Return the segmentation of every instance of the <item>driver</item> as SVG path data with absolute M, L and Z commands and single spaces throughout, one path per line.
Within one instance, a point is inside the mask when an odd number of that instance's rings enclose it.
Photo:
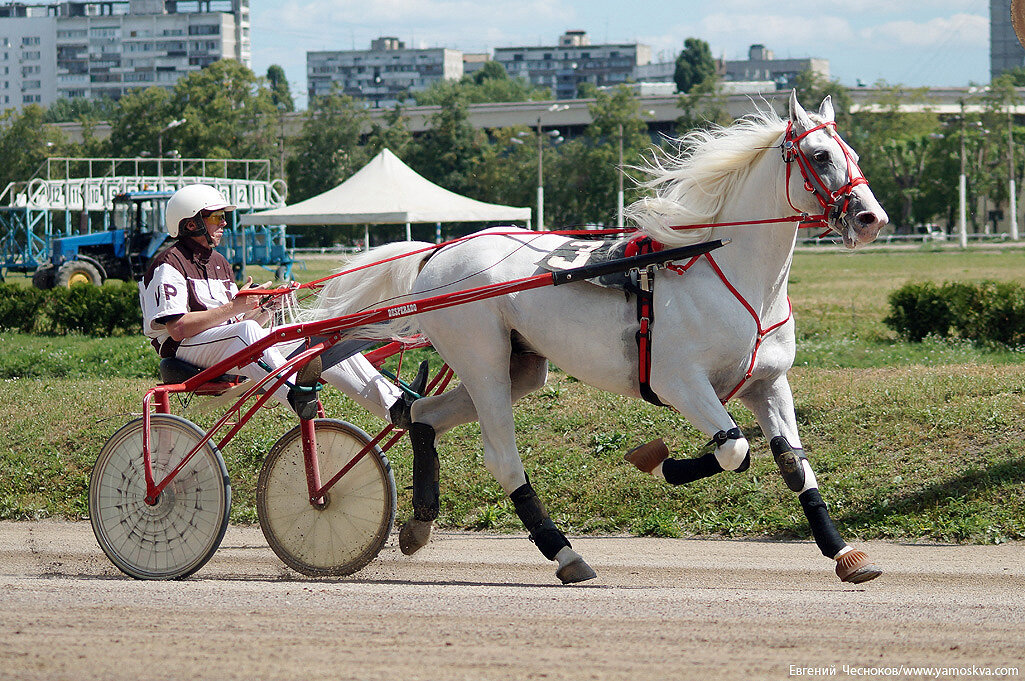
M 140 286 L 144 333 L 162 358 L 174 357 L 203 368 L 211 367 L 269 334 L 263 325 L 270 320 L 271 311 L 259 305 L 259 295 L 239 296 L 228 260 L 216 250 L 226 225 L 225 213 L 234 209 L 217 189 L 205 184 L 191 184 L 180 189 L 168 200 L 165 211 L 167 232 L 176 241 L 153 259 Z M 321 377 L 372 413 L 400 428 L 408 429 L 410 398 L 375 370 L 366 358 L 357 353 L 347 359 L 324 370 Z M 284 383 L 273 395 L 307 419 L 315 413 L 316 392 L 312 389 L 320 375 L 318 358 L 307 363 L 294 378 L 297 388 L 291 389 Z M 259 358 L 273 371 L 286 362 L 285 356 L 299 345 L 299 341 L 269 347 Z M 255 362 L 239 368 L 239 372 L 252 380 L 260 380 L 268 373 Z M 250 276 L 241 290 L 256 288 Z M 427 374 L 423 372 L 413 384 L 422 383 Z

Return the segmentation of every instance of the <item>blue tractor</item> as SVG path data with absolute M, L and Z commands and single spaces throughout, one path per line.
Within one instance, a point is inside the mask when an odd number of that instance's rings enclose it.
M 49 262 L 43 264 L 32 274 L 33 285 L 43 289 L 80 283 L 99 285 L 106 279 L 141 280 L 149 261 L 160 249 L 169 236 L 163 228 L 163 208 L 173 191 L 133 191 L 113 197 L 111 229 L 79 235 L 56 237 L 51 242 Z
M 149 262 L 166 244 L 168 237 L 164 224 L 164 207 L 174 191 L 153 191 L 144 190 L 120 193 L 113 198 L 109 229 L 92 233 L 52 238 L 49 260 L 35 270 L 32 279 L 34 285 L 42 289 L 84 283 L 99 285 L 107 279 L 141 280 L 147 269 Z M 292 256 L 286 245 L 283 227 L 243 227 L 237 226 L 237 211 L 231 214 L 219 249 L 232 265 L 236 278 L 242 280 L 246 265 L 260 265 L 272 270 L 277 278 L 284 280 L 291 277 Z

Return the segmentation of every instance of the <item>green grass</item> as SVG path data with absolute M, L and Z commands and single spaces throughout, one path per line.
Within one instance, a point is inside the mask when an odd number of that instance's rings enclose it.
M 1025 459 L 1020 451 L 1025 415 L 1025 396 L 1018 366 L 955 365 L 893 369 L 794 369 L 792 376 L 801 432 L 824 494 L 841 529 L 849 537 L 991 542 L 1025 538 Z M 809 536 L 797 499 L 784 487 L 750 413 L 733 404 L 731 412 L 753 441 L 753 465 L 745 474 L 725 474 L 676 489 L 638 473 L 621 460 L 626 448 L 662 436 L 678 456 L 696 455 L 705 438 L 674 413 L 635 401 L 626 403 L 555 372 L 547 387 L 523 400 L 516 412 L 518 443 L 529 475 L 556 522 L 574 532 L 627 532 L 665 536 L 719 535 L 789 538 Z M 85 517 L 88 471 L 103 441 L 140 410 L 141 395 L 152 382 L 142 379 L 31 379 L 4 380 L 0 394 L 0 518 Z M 486 469 L 477 426 L 461 426 L 447 436 L 442 445 L 442 525 L 455 528 L 521 530 L 510 503 Z M 295 421 L 284 408 L 261 413 L 223 452 L 233 481 L 233 522 L 255 522 L 254 491 L 262 456 Z M 411 459 L 406 439 L 389 452 L 399 488 L 400 518 L 408 517 Z M 330 415 L 349 420 L 374 433 L 381 424 L 333 391 L 325 391 L 326 407 Z M 213 417 L 196 409 L 199 397 L 184 415 L 204 425 Z
M 802 437 L 835 520 L 847 538 L 992 542 L 1025 538 L 1025 456 L 1021 452 L 1025 406 L 1021 352 L 981 350 L 965 344 L 899 342 L 882 324 L 888 292 L 910 280 L 1020 280 L 1025 252 L 1017 248 L 940 253 L 914 248 L 897 252 L 799 252 L 794 261 L 791 290 L 798 330 L 798 361 L 791 374 Z M 574 532 L 626 532 L 664 536 L 808 537 L 807 524 L 793 494 L 783 485 L 751 414 L 735 403 L 728 408 L 753 442 L 753 467 L 744 474 L 724 474 L 677 489 L 638 473 L 621 460 L 624 450 L 655 437 L 663 437 L 678 457 L 696 455 L 705 438 L 672 411 L 602 393 L 554 370 L 547 386 L 522 401 L 516 412 L 518 443 L 530 478 L 558 524 Z M 84 517 L 89 469 L 104 440 L 141 409 L 141 396 L 152 384 L 156 361 L 142 337 L 107 340 L 2 334 L 0 348 L 0 518 Z M 442 524 L 447 527 L 523 531 L 509 501 L 484 467 L 478 427 L 470 424 L 448 434 L 442 442 Z M 234 489 L 233 522 L 255 522 L 254 487 L 263 455 L 295 421 L 285 409 L 268 410 L 246 427 L 224 452 Z M 399 518 L 408 518 L 411 459 L 406 439 L 389 452 L 399 489 Z M 375 432 L 381 424 L 333 390 L 324 392 L 328 413 Z M 318 257 L 297 273 L 306 281 L 326 275 L 336 262 Z M 198 411 L 199 397 L 183 414 L 204 425 L 214 417 Z

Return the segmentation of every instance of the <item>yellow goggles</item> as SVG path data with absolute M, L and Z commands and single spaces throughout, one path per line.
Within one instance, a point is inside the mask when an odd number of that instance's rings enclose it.
M 225 221 L 225 211 L 220 210 L 208 213 L 204 211 L 202 215 L 204 220 L 214 222 L 219 224 L 221 221 Z

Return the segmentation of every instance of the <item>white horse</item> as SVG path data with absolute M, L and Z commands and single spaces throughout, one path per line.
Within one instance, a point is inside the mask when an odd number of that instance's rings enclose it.
M 749 445 L 723 404 L 735 396 L 755 414 L 787 485 L 797 494 L 817 544 L 843 581 L 862 582 L 881 574 L 862 551 L 852 550 L 837 534 L 801 446 L 787 374 L 795 355 L 795 332 L 787 295 L 787 283 L 798 227 L 795 221 L 767 221 L 796 214 L 823 215 L 848 249 L 872 241 L 888 220 L 857 167 L 857 157 L 836 133 L 830 99 L 823 101 L 817 114 L 808 114 L 791 94 L 789 121 L 765 110 L 723 128 L 686 135 L 677 154 L 650 163 L 652 196 L 633 204 L 627 212 L 640 231 L 668 248 L 721 237 L 732 243 L 676 271 L 660 270 L 654 276 L 650 390 L 712 439 L 715 450 L 697 458 L 673 459 L 659 439 L 627 454 L 631 464 L 674 485 L 725 471 L 747 470 Z M 618 291 L 582 282 L 506 295 L 405 318 L 380 331 L 382 336 L 424 333 L 462 381 L 455 390 L 413 402 L 410 435 L 414 452 L 413 518 L 400 530 L 400 546 L 408 555 L 426 543 L 439 506 L 437 437 L 460 423 L 480 421 L 487 467 L 510 497 L 531 538 L 547 558 L 558 562 L 556 574 L 565 584 L 590 579 L 596 575 L 551 520 L 530 485 L 516 447 L 512 406 L 519 398 L 545 385 L 548 361 L 587 384 L 628 397 L 641 397 L 637 336 L 639 324 L 635 302 Z M 537 273 L 539 259 L 570 240 L 553 234 L 505 229 L 488 231 L 425 256 L 401 258 L 329 282 L 310 317 L 324 319 L 367 308 L 503 282 Z M 346 264 L 352 268 L 424 248 L 428 244 L 404 242 L 376 248 Z M 711 223 L 718 225 L 689 230 L 673 227 Z M 762 224 L 721 226 L 725 223 L 761 220 Z

